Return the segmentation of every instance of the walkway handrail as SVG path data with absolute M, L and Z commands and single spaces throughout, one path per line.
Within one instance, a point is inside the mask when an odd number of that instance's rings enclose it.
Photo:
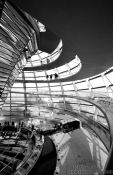
M 20 171 L 22 175 L 27 175 L 31 170 L 34 166 L 40 155 L 42 150 L 44 141 L 44 137 L 42 137 L 42 143 L 41 148 L 39 153 L 39 150 L 37 148 L 37 142 L 35 146 L 34 144 L 34 148 L 32 152 L 31 151 L 27 158 L 24 159 L 17 168 L 16 172 L 13 174 L 16 175 L 21 174 L 19 173 Z M 36 134 L 35 130 L 33 131 L 30 130 L 30 128 L 28 129 L 32 132 L 31 135 L 35 135 L 36 138 Z M 24 166 L 25 166 L 27 165 L 28 167 L 25 171 Z M 25 127 L 26 129 L 28 128 L 26 127 Z

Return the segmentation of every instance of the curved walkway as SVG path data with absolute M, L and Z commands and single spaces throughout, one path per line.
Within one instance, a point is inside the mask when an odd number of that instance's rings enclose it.
M 42 152 L 37 162 L 33 168 L 30 172 L 29 175 L 53 175 L 54 173 L 54 171 L 56 167 L 56 161 L 57 157 L 56 150 L 55 146 L 51 139 L 49 137 L 45 137 L 44 139 L 44 143 L 43 147 Z
M 57 134 L 53 136 L 54 140 L 58 147 L 58 153 L 59 157 L 56 172 L 60 174 L 58 175 L 98 175 L 98 172 L 100 175 L 104 167 L 107 157 L 107 152 L 105 148 L 101 142 L 92 134 L 87 131 L 88 130 L 81 128 L 83 129 L 74 130 L 76 131 L 70 133 L 64 134 L 63 133 Z

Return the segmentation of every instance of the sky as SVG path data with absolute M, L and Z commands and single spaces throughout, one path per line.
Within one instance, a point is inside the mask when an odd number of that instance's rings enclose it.
M 10 0 L 18 6 L 33 16 L 55 33 L 62 39 L 63 43 L 63 51 L 61 55 L 58 60 L 50 64 L 49 69 L 63 64 L 74 58 L 74 55 L 78 55 L 82 62 L 82 68 L 80 72 L 73 78 L 77 79 L 81 79 L 89 77 L 95 75 L 104 71 L 113 65 L 113 19 L 112 4 L 112 0 L 67 0 L 28 0 L 17 0 L 17 2 L 14 0 Z

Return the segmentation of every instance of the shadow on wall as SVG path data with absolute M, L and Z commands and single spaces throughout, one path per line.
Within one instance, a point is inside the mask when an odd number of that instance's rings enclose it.
M 101 172 L 104 170 L 105 166 L 108 156 L 108 152 L 107 150 L 99 138 L 87 128 L 87 130 L 83 128 L 82 130 L 83 132 L 86 136 L 86 138 L 88 142 L 90 149 L 93 161 L 95 162 L 98 168 Z

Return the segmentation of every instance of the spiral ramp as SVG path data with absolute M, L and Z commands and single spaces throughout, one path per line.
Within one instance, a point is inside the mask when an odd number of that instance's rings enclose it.
M 112 108 L 113 104 L 113 67 L 112 67 L 97 75 L 81 80 L 74 80 L 74 76 L 82 69 L 82 63 L 80 59 L 77 55 L 69 62 L 51 69 L 46 67 L 61 57 L 63 46 L 63 42 L 57 35 L 52 32 L 36 19 L 26 12 L 22 10 L 9 1 L 1 0 L 0 3 L 0 16 L 1 14 L 0 26 L 0 103 L 1 115 L 0 113 L 1 141 L 0 148 L 1 150 L 6 143 L 7 147 L 7 152 L 6 149 L 0 153 L 0 163 L 1 167 L 0 174 L 13 173 L 20 175 L 28 174 L 34 166 L 29 168 L 32 163 L 36 163 L 38 168 L 38 162 L 31 158 L 36 154 L 39 159 L 44 147 L 44 139 L 37 137 L 36 131 L 27 131 L 27 134 L 18 128 L 18 132 L 13 130 L 9 125 L 14 121 L 17 127 L 21 121 L 25 128 L 26 126 L 32 124 L 37 128 L 37 122 L 42 120 L 46 121 L 51 120 L 64 121 L 68 123 L 72 119 L 80 121 L 80 128 L 68 133 L 58 133 L 53 135 L 49 138 L 56 147 L 57 156 L 56 163 L 56 168 L 53 170 L 55 174 L 60 174 L 64 175 L 69 174 L 92 174 L 96 175 L 101 174 L 109 174 L 113 172 L 112 163 L 113 152 L 112 150 L 113 128 L 113 120 L 112 116 L 113 112 Z M 37 139 L 37 144 L 35 148 L 32 148 L 33 152 L 27 163 L 27 159 L 22 158 L 21 166 L 18 164 L 16 171 L 11 166 L 11 156 L 12 144 L 5 141 L 9 139 L 13 140 L 13 153 L 15 153 L 14 144 L 21 134 L 24 134 L 24 141 L 27 144 L 24 153 L 20 152 L 26 157 L 32 143 L 26 139 L 30 132 L 31 136 L 30 139 L 33 143 L 33 134 Z M 4 123 L 6 128 L 10 128 L 10 135 L 4 128 Z M 20 143 L 19 149 L 23 149 L 23 147 Z M 7 160 L 9 162 L 7 167 L 7 163 L 3 163 Z M 11 150 L 8 150 L 8 145 L 10 145 Z M 45 139 L 46 143 L 51 143 Z M 24 170 L 28 168 L 28 172 Z M 45 154 L 50 155 L 47 152 Z

